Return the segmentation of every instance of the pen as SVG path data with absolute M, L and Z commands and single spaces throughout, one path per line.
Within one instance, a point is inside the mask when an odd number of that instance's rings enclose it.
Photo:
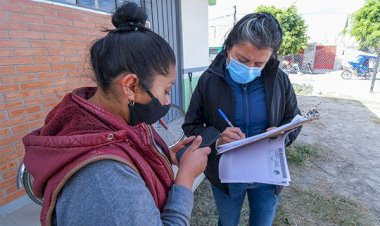
M 227 123 L 230 127 L 234 127 L 227 117 L 221 109 L 218 109 L 218 112 L 220 115 Z

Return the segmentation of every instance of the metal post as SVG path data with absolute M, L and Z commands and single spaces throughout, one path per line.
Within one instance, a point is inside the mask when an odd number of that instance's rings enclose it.
M 193 91 L 192 84 L 192 72 L 188 72 L 189 83 L 190 95 L 190 99 Z
M 237 15 L 236 5 L 233 6 L 234 10 L 233 18 L 234 20 L 234 26 L 236 23 L 236 13 Z
M 376 80 L 376 76 L 379 69 L 380 53 L 379 53 L 377 57 L 376 64 L 375 62 L 375 66 L 374 70 L 375 68 L 374 74 L 372 78 L 371 86 L 370 89 L 370 93 L 372 93 L 374 88 L 374 85 Z

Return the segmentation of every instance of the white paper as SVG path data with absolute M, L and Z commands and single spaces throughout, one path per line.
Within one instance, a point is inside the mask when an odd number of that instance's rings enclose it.
M 299 115 L 296 115 L 291 122 L 261 134 L 260 134 L 240 140 L 232 142 L 219 146 L 217 150 L 219 154 L 241 147 L 248 144 L 256 142 L 263 139 L 275 136 L 280 135 L 293 129 L 299 126 L 308 121 L 310 121 L 313 119 L 308 119 Z
M 307 122 L 318 119 L 320 117 L 307 118 L 297 115 L 296 115 L 291 122 L 269 131 L 261 134 L 237 141 L 222 145 L 217 149 L 218 153 L 222 155 L 219 164 L 219 176 L 222 183 L 251 183 L 255 182 L 287 186 L 291 180 L 286 158 L 285 147 L 285 139 L 291 131 Z
M 290 175 L 286 159 L 284 141 L 289 132 L 281 135 L 274 139 L 267 138 L 238 148 L 232 151 L 229 151 L 222 154 L 219 164 L 219 175 L 222 183 L 251 183 L 256 182 L 270 184 L 274 184 L 286 186 L 289 185 L 290 180 Z

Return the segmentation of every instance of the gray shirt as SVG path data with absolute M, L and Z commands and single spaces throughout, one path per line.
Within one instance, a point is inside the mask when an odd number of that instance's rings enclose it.
M 174 184 L 170 189 L 167 200 L 162 214 L 156 206 L 152 196 L 141 177 L 132 169 L 128 166 L 119 162 L 111 160 L 102 160 L 88 165 L 79 171 L 69 179 L 63 188 L 58 198 L 52 224 L 61 226 L 76 225 L 145 225 L 189 225 L 193 203 L 193 195 L 192 191 L 182 186 Z

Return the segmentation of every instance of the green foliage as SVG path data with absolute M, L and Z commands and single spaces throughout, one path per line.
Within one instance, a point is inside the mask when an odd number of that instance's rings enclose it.
M 216 5 L 216 0 L 208 0 L 208 4 L 211 6 Z
M 304 96 L 312 94 L 313 90 L 313 86 L 309 84 L 301 83 L 303 84 L 293 84 L 293 88 L 296 94 L 299 95 Z
M 290 55 L 297 54 L 305 48 L 307 47 L 307 27 L 303 18 L 299 15 L 295 6 L 291 5 L 290 7 L 284 9 L 280 9 L 273 6 L 259 6 L 256 10 L 256 12 L 267 12 L 272 14 L 279 22 L 282 28 L 283 32 L 283 42 L 281 47 L 279 51 L 279 55 Z
M 372 47 L 380 55 L 380 0 L 367 0 L 364 6 L 355 12 L 353 16 L 352 15 L 353 23 L 351 33 L 357 40 L 360 43 L 361 47 Z
M 320 149 L 319 147 L 315 145 L 305 144 L 293 144 L 285 149 L 287 154 L 286 154 L 288 162 L 297 166 L 303 165 L 306 166 L 310 165 L 317 157 L 318 159 L 318 153 Z

